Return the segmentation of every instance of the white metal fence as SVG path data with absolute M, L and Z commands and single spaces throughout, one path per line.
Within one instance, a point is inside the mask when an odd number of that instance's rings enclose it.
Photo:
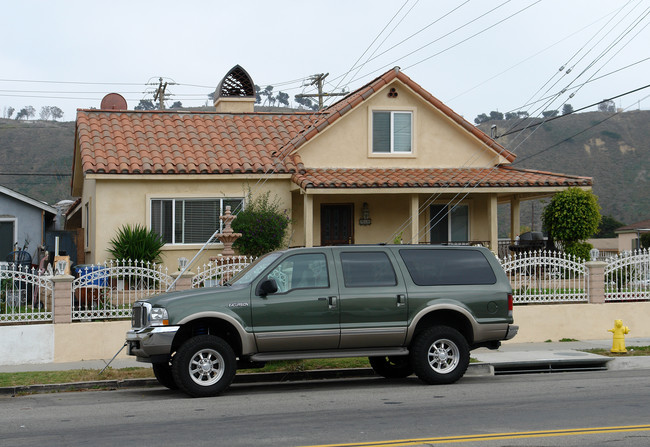
M 608 259 L 608 264 L 605 269 L 604 273 L 605 279 L 605 301 L 625 301 L 650 300 L 650 249 L 643 249 L 632 252 L 627 252 Z
M 82 266 L 75 269 L 79 276 L 72 282 L 72 320 L 81 320 L 125 318 L 130 317 L 132 305 L 135 301 L 165 292 L 173 282 L 173 278 L 167 274 L 167 269 L 158 264 L 139 261 L 124 260 L 126 261 L 108 261 L 103 264 Z
M 194 288 L 221 285 L 237 273 L 242 270 L 248 265 L 253 262 L 255 258 L 251 256 L 231 256 L 217 259 L 197 269 L 198 273 L 193 277 L 191 287 Z
M 541 303 L 588 302 L 588 271 L 583 261 L 565 253 L 541 250 L 526 252 L 510 255 L 500 261 L 512 285 L 514 303 Z
M 52 305 L 53 286 L 51 274 L 45 274 L 33 268 L 11 264 L 0 266 L 0 324 L 44 322 L 51 322 L 53 318 Z

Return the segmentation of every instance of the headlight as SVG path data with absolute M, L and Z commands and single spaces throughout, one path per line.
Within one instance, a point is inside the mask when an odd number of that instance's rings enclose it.
M 168 313 L 165 308 L 153 307 L 150 313 L 149 322 L 151 326 L 164 326 L 169 325 Z

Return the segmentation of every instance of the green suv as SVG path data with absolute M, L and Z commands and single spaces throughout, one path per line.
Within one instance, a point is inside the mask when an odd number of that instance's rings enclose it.
M 403 378 L 413 373 L 428 384 L 449 384 L 461 379 L 468 366 L 470 350 L 479 347 L 498 348 L 501 340 L 512 339 L 519 328 L 513 324 L 511 286 L 495 256 L 487 248 L 422 245 L 392 245 L 344 246 L 289 249 L 268 254 L 252 263 L 223 286 L 167 293 L 133 304 L 132 328 L 127 334 L 128 352 L 140 361 L 152 363 L 154 372 L 160 383 L 169 388 L 179 388 L 194 397 L 217 395 L 229 386 L 238 368 L 261 367 L 266 361 L 296 359 L 352 357 L 367 356 L 376 373 L 388 378 Z

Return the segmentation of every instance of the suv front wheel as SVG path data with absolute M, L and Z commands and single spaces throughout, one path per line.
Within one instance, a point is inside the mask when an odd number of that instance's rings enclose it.
M 427 329 L 417 335 L 411 346 L 410 360 L 414 372 L 421 380 L 429 384 L 450 384 L 455 382 L 463 376 L 469 365 L 469 346 L 465 338 L 455 329 L 444 326 L 436 326 Z
M 230 345 L 220 338 L 212 335 L 201 335 L 189 339 L 177 350 L 172 363 L 172 370 L 175 383 L 185 392 L 194 397 L 205 397 L 217 395 L 228 387 L 234 378 L 236 371 L 236 357 Z

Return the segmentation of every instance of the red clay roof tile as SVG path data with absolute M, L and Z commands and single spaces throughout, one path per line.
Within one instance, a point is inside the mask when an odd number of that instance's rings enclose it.
M 506 187 L 529 186 L 592 186 L 592 179 L 588 177 L 571 176 L 562 174 L 545 173 L 539 171 L 519 169 L 503 166 L 498 166 L 493 168 L 442 169 L 307 169 L 302 172 L 293 174 L 292 181 L 304 189 L 309 188 L 342 188 L 346 187 L 361 188 L 455 187 Z

